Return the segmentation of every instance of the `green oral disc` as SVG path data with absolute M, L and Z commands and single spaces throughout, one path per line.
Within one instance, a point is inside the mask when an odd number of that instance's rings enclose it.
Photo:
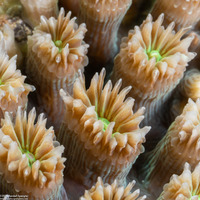
M 154 57 L 155 57 L 157 62 L 161 60 L 162 58 L 162 57 L 158 51 L 154 50 L 152 52 L 151 50 L 148 54 L 149 58 L 150 59 Z
M 107 119 L 99 117 L 99 118 L 103 123 L 104 127 L 104 131 L 105 131 L 110 123 Z
M 55 42 L 56 47 L 58 47 L 60 53 L 62 49 L 62 41 L 60 40 L 58 40 L 56 41 Z

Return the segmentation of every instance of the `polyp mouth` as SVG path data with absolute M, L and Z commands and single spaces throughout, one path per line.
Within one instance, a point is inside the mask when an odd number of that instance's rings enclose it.
M 24 153 L 28 159 L 29 164 L 30 168 L 35 161 L 36 161 L 35 157 L 32 153 L 27 150 L 22 150 L 22 153 Z
M 103 131 L 105 132 L 107 128 L 110 123 L 106 118 L 98 117 L 98 119 L 102 121 L 104 126 Z
M 57 48 L 58 46 L 59 52 L 61 52 L 63 47 L 62 46 L 62 41 L 60 40 L 56 40 L 54 43 Z
M 148 55 L 149 59 L 153 58 L 154 56 L 156 58 L 156 62 L 159 62 L 162 58 L 162 57 L 159 52 L 160 51 L 154 50 L 150 50 L 145 53 Z

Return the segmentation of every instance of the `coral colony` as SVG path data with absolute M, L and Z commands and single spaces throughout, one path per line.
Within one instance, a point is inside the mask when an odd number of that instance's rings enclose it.
M 42 0 L 0 0 L 0 196 L 4 199 L 23 198 L 32 200 L 200 200 L 200 45 L 200 0 Z

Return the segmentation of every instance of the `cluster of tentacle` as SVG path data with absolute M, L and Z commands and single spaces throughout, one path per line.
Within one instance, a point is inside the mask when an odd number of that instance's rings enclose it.
M 65 103 L 66 109 L 66 122 L 70 130 L 73 130 L 80 135 L 81 140 L 85 142 L 88 149 L 93 149 L 91 153 L 98 154 L 103 159 L 105 159 L 105 155 L 113 156 L 113 161 L 121 162 L 120 160 L 134 161 L 139 154 L 144 151 L 142 144 L 145 140 L 145 135 L 150 129 L 150 127 L 139 128 L 139 123 L 143 120 L 144 108 L 139 109 L 135 114 L 132 109 L 134 102 L 134 98 L 129 98 L 125 99 L 126 94 L 130 91 L 131 87 L 127 87 L 119 92 L 122 83 L 120 79 L 113 88 L 110 80 L 103 88 L 104 82 L 105 72 L 104 68 L 98 76 L 97 72 L 92 79 L 89 89 L 86 91 L 84 78 L 81 73 L 80 76 L 76 81 L 73 90 L 73 96 L 64 93 L 64 91 L 61 91 L 61 95 Z
M 24 81 L 26 77 L 22 75 L 20 71 L 16 69 L 16 57 L 18 56 L 15 56 L 10 59 L 5 49 L 5 42 L 1 32 L 0 33 L 0 84 L 0 117 L 5 111 L 9 111 L 16 112 L 18 106 L 20 106 L 25 107 L 28 100 L 26 96 L 30 93 L 29 92 L 34 90 L 34 87 L 30 85 L 24 83 Z
M 79 27 L 75 22 L 76 17 L 70 20 L 71 12 L 68 12 L 66 16 L 63 8 L 61 8 L 58 19 L 52 17 L 48 19 L 42 15 L 41 19 L 41 23 L 35 29 L 32 36 L 30 36 L 28 40 L 29 52 L 30 57 L 33 52 L 40 61 L 46 66 L 48 71 L 55 73 L 57 77 L 62 78 L 68 74 L 72 77 L 74 77 L 74 74 L 77 73 L 78 69 L 81 69 L 88 64 L 88 59 L 86 55 L 89 45 L 85 44 L 83 40 L 85 34 L 87 30 L 85 24 L 81 24 Z
M 60 156 L 64 150 L 64 146 L 60 146 L 58 142 L 54 140 L 55 135 L 52 127 L 46 130 L 46 121 L 43 114 L 39 115 L 37 123 L 35 123 L 36 114 L 35 109 L 32 109 L 28 115 L 24 112 L 23 112 L 19 106 L 15 120 L 7 111 L 5 114 L 5 119 L 1 120 L 0 139 L 0 171 L 4 176 L 6 181 L 14 184 L 15 189 L 18 191 L 22 191 L 33 194 L 39 197 L 45 194 L 39 190 L 46 188 L 45 193 L 51 193 L 53 189 L 56 191 L 63 181 L 63 176 L 62 172 L 64 168 L 63 162 L 64 164 L 65 159 Z
M 151 158 L 149 162 L 152 167 L 150 167 L 147 177 L 151 179 L 155 178 L 157 176 L 157 172 L 158 168 L 163 168 L 167 171 L 165 177 L 170 176 L 176 172 L 177 173 L 181 171 L 186 161 L 190 164 L 192 168 L 196 166 L 200 159 L 200 139 L 199 141 L 200 135 L 200 98 L 195 102 L 190 99 L 184 108 L 181 115 L 179 115 L 171 125 L 168 130 L 166 134 L 158 144 L 149 157 Z
M 118 188 L 116 180 L 113 184 L 109 185 L 110 184 L 104 184 L 101 178 L 99 177 L 97 182 L 95 186 L 93 186 L 90 190 L 86 190 L 84 196 L 79 199 L 82 200 L 97 200 L 101 199 L 106 200 L 129 200 L 127 199 L 134 200 L 142 200 L 146 199 L 146 196 L 139 197 L 140 193 L 139 189 L 132 192 L 130 191 L 132 190 L 134 185 L 135 185 L 135 181 L 132 181 L 132 182 L 128 184 L 126 188 L 122 187 L 119 187 Z
M 190 98 L 195 101 L 198 98 L 200 98 L 200 71 L 197 69 L 192 69 L 186 72 L 185 76 L 181 82 L 180 87 L 181 94 L 185 97 Z
M 158 200 L 199 200 L 200 198 L 200 163 L 195 167 L 194 171 L 191 171 L 190 166 L 187 162 L 184 167 L 184 169 L 181 175 L 173 175 L 171 178 L 169 183 L 164 186 L 163 191 Z
M 170 139 L 172 148 L 176 149 L 178 146 L 178 151 L 186 157 L 190 159 L 192 163 L 189 164 L 191 164 L 197 162 L 200 158 L 199 154 L 200 152 L 200 143 L 199 139 L 200 135 L 200 99 L 199 99 L 195 102 L 190 99 L 189 99 L 188 103 L 184 108 L 182 114 L 176 118 L 174 122 L 169 129 L 167 135 Z
M 123 78 L 130 81 L 134 91 L 140 95 L 145 91 L 145 95 L 148 95 L 148 98 L 155 98 L 155 97 L 166 93 L 166 91 L 170 91 L 178 82 L 182 77 L 185 70 L 188 62 L 196 55 L 187 51 L 192 41 L 193 37 L 188 37 L 181 39 L 182 35 L 189 29 L 182 29 L 176 33 L 173 31 L 174 23 L 172 23 L 165 29 L 162 25 L 164 17 L 162 13 L 154 23 L 152 17 L 149 13 L 147 18 L 140 27 L 135 26 L 134 30 L 129 31 L 128 37 L 123 38 L 122 40 L 120 52 L 115 59 L 115 65 L 114 70 L 119 73 L 120 73 Z M 130 77 L 138 77 L 134 83 Z M 146 84 L 142 83 L 144 82 L 138 80 L 145 80 Z M 125 73 L 128 71 L 130 73 Z

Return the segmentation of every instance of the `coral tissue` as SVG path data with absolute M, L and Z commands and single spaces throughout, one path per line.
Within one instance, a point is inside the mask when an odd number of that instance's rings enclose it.
M 131 4 L 133 0 L 80 0 L 80 12 L 79 21 L 86 23 L 88 31 L 86 35 L 86 41 L 90 46 L 89 51 L 89 55 L 94 58 L 96 62 L 105 63 L 109 61 L 114 57 L 118 50 L 117 46 L 118 30 L 122 20 L 124 16 Z

